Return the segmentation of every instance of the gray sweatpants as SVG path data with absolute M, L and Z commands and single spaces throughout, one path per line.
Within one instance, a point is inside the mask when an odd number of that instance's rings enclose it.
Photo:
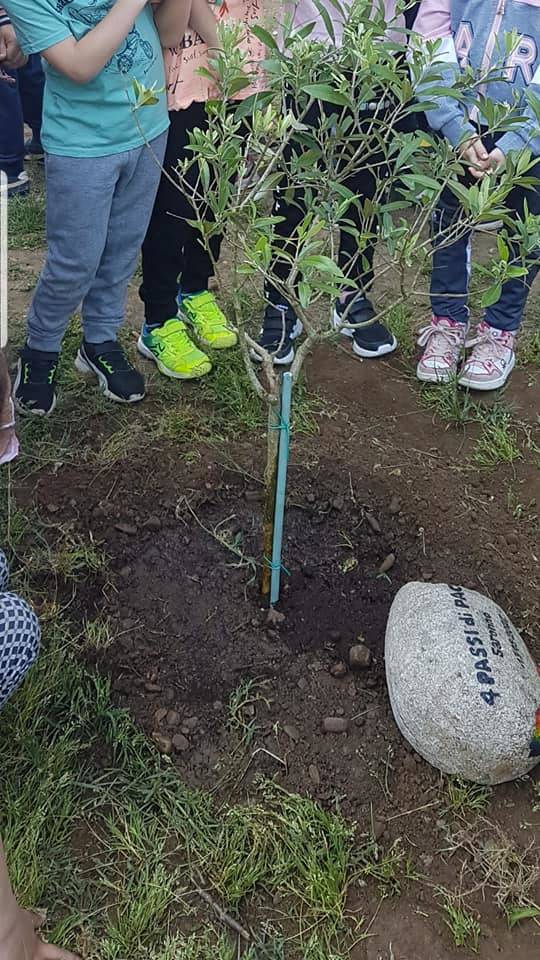
M 28 314 L 28 346 L 41 351 L 58 352 L 71 315 L 81 306 L 84 335 L 87 342 L 96 344 L 116 339 L 118 329 L 123 322 L 128 285 L 135 268 L 139 251 L 146 232 L 159 182 L 167 137 L 166 131 L 146 146 L 111 156 L 94 158 L 74 158 L 48 154 L 46 158 L 46 182 L 47 258 L 38 282 Z

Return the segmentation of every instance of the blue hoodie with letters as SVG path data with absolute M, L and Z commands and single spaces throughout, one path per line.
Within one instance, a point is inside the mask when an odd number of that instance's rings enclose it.
M 437 105 L 427 112 L 428 123 L 454 145 L 478 131 L 478 123 L 483 124 L 476 92 L 495 102 L 515 106 L 514 114 L 523 119 L 498 139 L 497 146 L 506 154 L 512 150 L 529 149 L 534 156 L 540 156 L 540 126 L 530 102 L 534 97 L 540 108 L 540 0 L 422 0 L 414 28 L 415 33 L 423 40 L 441 40 L 432 60 L 437 64 L 437 73 L 442 76 L 443 85 L 452 86 L 464 66 L 471 66 L 478 80 L 487 79 L 465 95 L 465 104 L 448 96 L 430 97 Z M 512 33 L 514 38 L 509 49 L 507 39 Z

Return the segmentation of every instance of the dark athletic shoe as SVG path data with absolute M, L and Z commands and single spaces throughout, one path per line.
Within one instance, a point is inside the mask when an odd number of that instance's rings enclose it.
M 25 153 L 25 160 L 30 161 L 37 161 L 44 162 L 44 150 L 42 144 L 33 137 L 25 141 L 24 147 Z
M 364 358 L 377 358 L 392 352 L 397 348 L 397 340 L 382 323 L 376 321 L 368 326 L 351 329 L 347 327 L 340 328 L 341 323 L 352 324 L 360 324 L 373 319 L 375 312 L 371 302 L 365 298 L 360 298 L 351 307 L 344 320 L 342 319 L 349 304 L 337 302 L 335 306 L 334 319 L 334 326 L 340 329 L 341 334 L 353 340 L 352 350 L 355 355 Z
M 109 341 L 99 344 L 90 344 L 83 340 L 75 361 L 75 366 L 78 371 L 85 374 L 92 373 L 97 377 L 101 391 L 107 398 L 119 403 L 132 403 L 142 400 L 145 395 L 145 386 L 143 377 L 140 373 L 129 361 L 119 343 L 115 341 Z
M 20 354 L 18 362 L 16 377 L 13 390 L 14 403 L 17 410 L 23 415 L 48 416 L 54 409 L 56 404 L 55 381 L 59 355 L 58 353 L 40 351 L 32 349 L 25 345 Z
M 22 198 L 27 196 L 30 191 L 30 181 L 27 172 L 23 171 L 17 176 L 8 177 L 7 184 L 7 193 L 8 199 L 16 197 Z
M 294 356 L 294 349 L 293 342 L 302 332 L 302 325 L 291 307 L 279 307 L 268 305 L 265 311 L 262 328 L 258 342 L 265 350 L 273 356 L 273 364 L 278 365 L 287 365 L 293 362 Z M 260 356 L 252 348 L 251 355 L 253 359 L 260 362 Z

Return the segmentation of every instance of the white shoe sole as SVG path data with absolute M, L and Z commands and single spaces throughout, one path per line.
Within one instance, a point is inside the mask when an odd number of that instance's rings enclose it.
M 515 355 L 512 355 L 511 360 L 501 376 L 489 383 L 480 383 L 475 380 L 470 380 L 465 376 L 460 376 L 458 380 L 459 386 L 469 389 L 487 392 L 501 388 L 507 381 L 515 366 Z
M 133 395 L 128 399 L 119 397 L 109 390 L 106 378 L 102 372 L 88 360 L 81 355 L 80 350 L 76 357 L 74 364 L 78 372 L 85 375 L 92 374 L 98 379 L 100 389 L 104 396 L 114 402 L 118 403 L 129 404 L 141 401 L 145 396 L 145 392 Z
M 285 357 L 273 357 L 273 362 L 274 366 L 285 366 L 289 365 L 293 362 L 295 355 L 294 347 L 292 345 Z M 297 319 L 290 336 L 291 341 L 293 341 L 299 337 L 303 330 L 303 326 L 300 320 Z M 259 354 L 252 348 L 250 351 L 250 355 L 253 360 L 260 363 L 262 360 Z
M 25 417 L 44 417 L 48 416 L 54 411 L 57 401 L 56 393 L 54 392 L 52 406 L 48 411 L 40 410 L 33 410 L 20 405 L 16 396 L 16 392 L 20 384 L 22 369 L 22 363 L 19 359 L 17 367 L 17 372 L 12 391 L 12 398 L 14 406 L 18 413 Z
M 165 376 L 172 379 L 183 380 L 201 379 L 211 371 L 211 367 L 202 373 L 182 374 L 172 370 L 164 365 L 144 343 L 140 336 L 137 343 L 137 351 L 146 359 L 153 361 L 156 365 L 159 371 Z
M 336 310 L 334 310 L 333 321 L 333 326 L 343 336 L 353 340 L 352 350 L 355 355 L 364 359 L 375 359 L 391 353 L 396 350 L 398 344 L 396 339 L 392 334 L 392 342 L 389 344 L 383 344 L 375 351 L 366 350 L 365 348 L 360 347 L 354 339 L 354 329 L 342 326 L 342 322 Z
M 445 371 L 437 372 L 436 370 L 430 371 L 421 369 L 419 364 L 416 370 L 416 376 L 419 381 L 427 383 L 432 383 L 441 385 L 451 382 L 456 377 L 457 369 L 453 371 Z

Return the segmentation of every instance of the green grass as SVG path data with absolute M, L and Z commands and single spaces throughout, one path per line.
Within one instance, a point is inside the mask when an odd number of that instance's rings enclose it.
M 478 404 L 471 398 L 470 393 L 460 388 L 456 377 L 448 382 L 435 385 L 422 386 L 419 396 L 421 405 L 432 411 L 444 422 L 460 426 L 477 421 L 480 415 Z
M 15 888 L 24 905 L 47 910 L 47 932 L 97 960 L 227 956 L 231 941 L 209 918 L 193 889 L 204 883 L 220 906 L 241 918 L 246 905 L 262 902 L 264 923 L 276 930 L 267 947 L 277 956 L 279 942 L 286 935 L 298 944 L 312 944 L 297 955 L 329 957 L 346 934 L 345 900 L 354 865 L 352 827 L 335 814 L 325 812 L 312 801 L 292 795 L 262 780 L 248 805 L 218 807 L 210 796 L 185 789 L 171 765 L 160 757 L 123 711 L 111 706 L 108 681 L 91 673 L 78 661 L 77 630 L 57 616 L 44 623 L 44 652 L 23 687 L 0 716 L 0 823 Z M 182 933 L 177 930 L 176 917 L 183 916 Z M 266 927 L 254 920 L 259 937 Z M 98 746 L 99 765 L 93 757 Z
M 478 917 L 465 907 L 460 896 L 443 891 L 443 913 L 444 921 L 450 932 L 456 947 L 478 952 L 479 942 L 481 934 L 481 928 Z
M 456 777 L 447 779 L 446 790 L 446 810 L 453 815 L 465 819 L 472 814 L 478 814 L 484 812 L 488 805 L 492 794 L 491 789 Z
M 409 360 L 413 357 L 416 351 L 416 332 L 414 323 L 409 307 L 405 304 L 399 304 L 391 309 L 383 318 L 384 323 L 395 336 L 399 345 L 400 353 Z
M 44 245 L 45 239 L 45 196 L 43 178 L 41 171 L 34 171 L 30 194 L 24 198 L 14 198 L 9 201 L 8 210 L 8 220 L 9 248 L 33 249 Z
M 520 365 L 529 365 L 540 369 L 540 327 L 531 332 L 525 331 L 519 345 L 518 352 L 518 357 Z
M 513 426 L 511 414 L 502 408 L 494 408 L 485 416 L 482 433 L 477 443 L 473 457 L 474 461 L 482 468 L 493 468 L 500 464 L 512 464 L 523 457 L 518 442 L 517 435 Z

